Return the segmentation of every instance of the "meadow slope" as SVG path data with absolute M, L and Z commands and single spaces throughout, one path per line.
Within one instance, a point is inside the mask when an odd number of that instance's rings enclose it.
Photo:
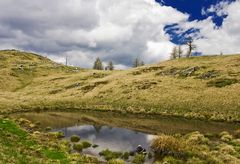
M 68 111 L 75 110 L 90 110 L 117 111 L 124 112 L 158 114 L 180 116 L 191 118 L 232 121 L 240 121 L 240 55 L 214 56 L 205 56 L 179 59 L 122 71 L 100 71 L 84 69 L 57 64 L 46 58 L 35 54 L 11 50 L 0 51 L 0 113 L 5 114 L 14 112 L 31 111 L 58 110 Z

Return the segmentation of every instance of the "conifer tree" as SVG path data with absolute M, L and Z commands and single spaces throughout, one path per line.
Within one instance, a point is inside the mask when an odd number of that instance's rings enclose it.
M 98 57 L 94 63 L 93 69 L 99 70 L 103 70 L 103 66 L 101 61 L 100 58 L 99 59 Z
M 110 61 L 108 65 L 108 69 L 112 71 L 113 69 L 114 71 L 114 66 L 112 61 Z

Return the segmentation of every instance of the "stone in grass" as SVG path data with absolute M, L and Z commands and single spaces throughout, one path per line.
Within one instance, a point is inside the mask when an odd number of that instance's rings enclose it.
M 80 137 L 76 135 L 72 135 L 74 136 L 71 136 L 70 140 L 72 141 L 70 142 L 79 142 L 80 141 Z

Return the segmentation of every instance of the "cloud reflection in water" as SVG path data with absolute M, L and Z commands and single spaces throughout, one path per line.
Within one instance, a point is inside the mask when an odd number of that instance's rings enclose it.
M 135 150 L 135 148 L 139 145 L 141 145 L 149 151 L 149 147 L 151 140 L 154 136 L 143 133 L 130 130 L 121 128 L 114 128 L 106 126 L 97 126 L 87 125 L 85 126 L 79 126 L 69 127 L 61 129 L 56 129 L 56 131 L 61 131 L 65 133 L 66 138 L 70 138 L 73 135 L 78 135 L 81 137 L 81 141 L 88 141 L 94 144 L 100 145 L 99 146 L 99 147 L 95 149 L 92 148 L 85 150 L 85 153 L 96 155 L 102 150 L 107 149 L 107 148 L 113 151 L 130 151 Z

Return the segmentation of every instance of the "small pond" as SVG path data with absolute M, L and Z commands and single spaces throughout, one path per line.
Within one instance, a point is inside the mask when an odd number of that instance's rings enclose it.
M 209 121 L 193 120 L 181 118 L 156 115 L 127 114 L 122 114 L 111 112 L 83 111 L 78 112 L 56 112 L 34 113 L 25 113 L 12 115 L 15 117 L 19 117 L 26 118 L 33 122 L 40 122 L 40 124 L 43 128 L 52 127 L 54 131 L 62 131 L 65 135 L 66 139 L 70 139 L 71 135 L 77 135 L 81 137 L 81 141 L 87 141 L 98 146 L 99 147 L 84 149 L 82 153 L 98 156 L 99 152 L 106 149 L 110 149 L 112 151 L 116 151 L 127 152 L 135 150 L 139 144 L 149 152 L 150 150 L 150 144 L 153 138 L 158 134 L 164 133 L 167 134 L 175 134 L 177 133 L 184 134 L 195 131 L 198 131 L 204 134 L 218 134 L 223 131 L 227 131 L 231 133 L 235 130 L 240 128 L 240 124 L 236 123 L 215 122 Z M 147 161 L 150 163 L 151 160 Z
M 149 134 L 144 133 L 126 129 L 122 128 L 115 128 L 107 126 L 99 126 L 87 125 L 77 126 L 76 124 L 76 126 L 64 128 L 56 129 L 53 130 L 56 131 L 62 131 L 67 139 L 70 139 L 71 136 L 76 135 L 81 136 L 81 141 L 87 141 L 94 144 L 99 145 L 95 148 L 91 147 L 92 148 L 84 149 L 82 153 L 92 155 L 96 156 L 99 156 L 99 152 L 104 151 L 102 150 L 110 149 L 111 151 L 120 152 L 130 152 L 136 149 L 139 144 L 149 152 L 150 152 L 150 146 L 149 148 L 150 143 L 154 136 Z

